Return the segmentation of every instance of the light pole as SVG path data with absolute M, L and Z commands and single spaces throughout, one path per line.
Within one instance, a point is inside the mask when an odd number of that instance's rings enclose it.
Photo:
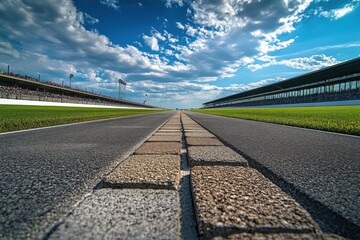
M 118 96 L 119 100 L 121 97 L 121 83 L 122 79 L 118 79 Z
M 70 89 L 71 87 L 71 80 L 74 76 L 75 75 L 71 73 L 69 74 L 70 84 Z
M 126 86 L 126 82 L 124 80 L 120 79 L 118 79 L 119 86 L 118 87 L 118 97 L 120 100 L 121 96 L 121 85 L 125 86 L 124 87 L 124 98 L 125 96 Z
M 144 104 L 146 104 L 147 99 L 146 99 L 148 95 L 146 92 L 144 95 L 145 99 L 143 103 Z

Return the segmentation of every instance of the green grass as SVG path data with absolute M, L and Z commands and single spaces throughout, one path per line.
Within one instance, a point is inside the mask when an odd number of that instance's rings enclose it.
M 4 105 L 0 105 L 0 132 L 5 132 L 26 129 L 49 126 L 93 120 L 94 120 L 136 115 L 141 114 L 147 114 L 160 112 L 164 110 L 132 109 L 108 108 L 90 108 L 68 107 L 59 107 L 37 106 Z
M 217 115 L 238 118 L 260 121 L 296 126 L 321 130 L 336 132 L 355 135 L 360 135 L 360 106 L 338 106 L 334 107 L 304 107 L 282 108 L 249 108 L 205 109 L 193 110 L 196 112 Z

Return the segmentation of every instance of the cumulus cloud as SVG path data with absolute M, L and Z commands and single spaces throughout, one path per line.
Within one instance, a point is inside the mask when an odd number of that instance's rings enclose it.
M 145 35 L 144 34 L 143 39 L 147 45 L 151 48 L 151 50 L 155 51 L 159 51 L 159 47 L 157 38 L 153 36 L 151 37 Z
M 15 58 L 19 58 L 20 55 L 18 51 L 14 48 L 13 47 L 11 43 L 9 42 L 1 41 L 0 39 L 0 54 L 5 55 L 7 55 Z
M 187 71 L 188 67 L 175 61 L 169 65 L 167 60 L 155 55 L 141 51 L 134 46 L 128 45 L 123 47 L 112 43 L 107 37 L 95 31 L 86 30 L 83 24 L 84 19 L 74 6 L 72 1 L 62 0 L 60 3 L 56 1 L 43 1 L 40 3 L 33 1 L 28 2 L 14 1 L 7 0 L 0 3 L 0 22 L 11 22 L 11 25 L 7 24 L 2 26 L 2 33 L 6 37 L 0 47 L 2 52 L 15 57 L 22 56 L 18 63 L 28 67 L 27 61 L 35 62 L 46 57 L 47 61 L 69 62 L 79 72 L 88 72 L 92 69 L 97 69 L 100 71 L 109 70 L 118 72 L 124 74 L 134 75 L 149 78 L 148 73 L 153 73 L 155 77 L 163 76 L 166 74 L 175 74 L 179 71 Z M 147 43 L 155 51 L 160 50 L 155 37 L 143 36 Z M 59 75 L 64 75 L 67 70 L 58 67 L 47 71 L 57 71 Z M 35 71 L 45 70 L 40 66 L 33 66 L 29 68 Z M 16 42 L 20 48 L 14 48 L 10 43 Z M 4 57 L 2 61 L 11 61 Z M 46 13 L 41 10 L 47 9 Z
M 99 21 L 98 19 L 93 17 L 90 15 L 86 13 L 84 13 L 85 21 L 90 24 L 95 24 L 99 22 Z
M 185 28 L 185 26 L 179 22 L 176 22 L 177 27 L 180 29 L 184 30 Z
M 269 57 L 268 62 L 261 64 L 249 64 L 248 67 L 251 71 L 255 71 L 259 70 L 263 68 L 272 66 L 279 65 L 290 67 L 295 69 L 306 70 L 311 70 L 311 71 L 320 69 L 321 68 L 330 66 L 338 63 L 338 61 L 333 57 L 322 54 L 320 55 L 314 55 L 310 57 L 293 58 L 291 59 L 282 60 L 278 61 L 274 58 L 270 58 Z
M 206 0 L 194 0 L 188 9 L 188 15 L 192 21 L 186 24 L 177 23 L 177 27 L 184 30 L 189 37 L 187 45 L 169 45 L 176 51 L 175 56 L 180 60 L 185 62 L 189 65 L 193 65 L 196 69 L 192 74 L 193 79 L 197 81 L 213 81 L 224 78 L 233 76 L 240 67 L 248 65 L 242 60 L 246 57 L 251 58 L 280 50 L 288 47 L 295 41 L 295 37 L 282 41 L 278 39 L 280 35 L 294 31 L 294 24 L 301 21 L 303 12 L 310 4 L 311 0 L 291 1 L 251 1 L 229 0 L 218 1 Z
M 116 10 L 119 10 L 120 8 L 119 1 L 117 0 L 100 0 L 100 3 L 110 8 L 112 8 Z
M 145 34 L 142 37 L 145 43 L 153 51 L 161 51 L 178 59 L 172 61 L 154 54 L 143 52 L 134 46 L 130 45 L 124 47 L 114 44 L 105 36 L 95 31 L 88 31 L 83 27 L 84 18 L 95 23 L 96 19 L 77 11 L 71 1 L 63 0 L 59 3 L 51 1 L 44 1 L 40 4 L 33 2 L 26 3 L 9 1 L 3 2 L 0 19 L 4 22 L 11 21 L 13 25 L 4 27 L 10 41 L 20 41 L 24 49 L 31 49 L 35 52 L 63 61 L 71 61 L 77 66 L 99 67 L 123 73 L 130 73 L 129 77 L 142 75 L 148 77 L 147 73 L 153 73 L 154 80 L 161 80 L 159 76 L 167 76 L 167 79 L 178 80 L 191 79 L 195 81 L 209 81 L 234 76 L 235 72 L 242 66 L 246 66 L 243 58 L 252 58 L 260 52 L 264 53 L 284 48 L 295 40 L 280 41 L 275 37 L 282 32 L 273 33 L 286 24 L 283 19 L 291 18 L 300 13 L 306 4 L 302 1 L 285 6 L 282 1 L 263 1 L 259 3 L 248 1 L 225 1 L 195 0 L 189 7 L 192 12 L 191 18 L 194 25 L 190 24 L 183 25 L 179 22 L 178 27 L 183 28 L 192 38 L 186 38 L 187 44 L 181 46 L 177 37 L 166 31 L 161 33 L 152 28 L 150 36 Z M 118 1 L 102 0 L 103 4 L 118 8 Z M 46 14 L 37 15 L 35 9 L 48 9 Z M 168 3 L 182 5 L 184 1 L 170 1 Z M 160 48 L 159 41 L 163 42 L 165 49 Z M 259 31 L 261 34 L 255 36 L 250 33 Z M 50 26 L 48 22 L 57 22 Z M 267 38 L 270 33 L 275 36 Z M 28 7 L 35 11 L 27 11 Z M 19 16 L 14 22 L 14 16 Z M 27 39 L 26 43 L 21 39 Z M 287 24 L 292 21 L 288 19 Z
M 337 20 L 352 12 L 355 8 L 354 2 L 352 3 L 346 4 L 344 7 L 330 10 L 331 11 L 320 11 L 319 15 L 324 17 L 329 18 L 333 20 Z
M 182 7 L 184 4 L 183 0 L 165 0 L 165 6 L 168 8 L 172 7 L 172 5 L 178 5 L 178 6 Z
M 130 91 L 134 92 L 138 92 L 138 101 L 142 101 L 144 98 L 144 94 L 148 94 L 148 101 L 153 104 L 159 105 L 160 106 L 171 107 L 174 101 L 178 102 L 178 104 L 185 108 L 194 107 L 201 107 L 202 103 L 208 101 L 218 98 L 259 87 L 274 82 L 279 81 L 279 79 L 266 79 L 255 82 L 246 84 L 233 84 L 223 87 L 205 83 L 195 83 L 188 81 L 184 81 L 177 83 L 161 83 L 148 80 L 132 83 Z

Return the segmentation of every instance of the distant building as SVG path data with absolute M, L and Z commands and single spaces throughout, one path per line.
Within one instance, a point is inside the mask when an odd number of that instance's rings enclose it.
M 309 73 L 286 80 L 258 88 L 236 94 L 204 103 L 203 108 L 235 107 L 272 105 L 285 104 L 310 103 L 336 101 L 355 100 L 360 100 L 360 58 L 355 59 L 338 64 Z

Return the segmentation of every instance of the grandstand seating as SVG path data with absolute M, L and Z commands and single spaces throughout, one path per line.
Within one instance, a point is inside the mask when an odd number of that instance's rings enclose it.
M 325 102 L 351 100 L 360 100 L 360 57 L 352 60 L 310 73 L 258 88 L 219 99 L 214 100 L 203 104 L 203 108 L 230 107 L 254 106 L 286 104 L 308 103 Z

